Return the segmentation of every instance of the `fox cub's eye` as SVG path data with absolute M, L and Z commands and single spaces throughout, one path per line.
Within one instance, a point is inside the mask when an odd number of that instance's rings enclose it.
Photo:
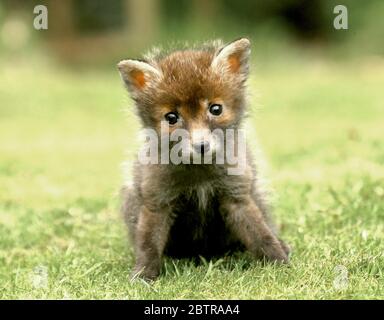
M 222 105 L 218 104 L 212 104 L 209 108 L 210 113 L 213 115 L 217 116 L 221 114 L 222 112 Z
M 177 114 L 173 112 L 170 112 L 166 114 L 165 115 L 166 122 L 167 120 L 171 125 L 175 124 L 178 120 L 178 118 L 179 118 Z

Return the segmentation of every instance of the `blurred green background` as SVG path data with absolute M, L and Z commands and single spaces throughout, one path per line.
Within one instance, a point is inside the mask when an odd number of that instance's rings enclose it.
M 120 59 L 123 51 L 126 56 L 136 56 L 149 46 L 169 44 L 179 40 L 184 41 L 197 41 L 219 38 L 229 41 L 240 36 L 248 36 L 255 42 L 254 51 L 267 57 L 278 53 L 287 48 L 302 50 L 313 48 L 323 53 L 332 52 L 337 56 L 368 54 L 383 54 L 383 35 L 384 23 L 382 17 L 384 4 L 379 0 L 373 0 L 363 3 L 357 0 L 346 0 L 342 3 L 332 0 L 272 0 L 268 1 L 242 0 L 235 1 L 227 0 L 117 0 L 103 1 L 99 0 L 69 1 L 2 0 L 0 6 L 0 16 L 2 27 L 0 47 L 4 58 L 30 57 L 32 52 L 47 59 L 66 64 L 78 64 L 85 67 L 96 66 L 101 64 L 110 65 L 111 61 Z M 49 29 L 41 32 L 32 28 L 34 19 L 33 8 L 39 4 L 47 5 L 49 13 Z M 349 30 L 334 30 L 333 23 L 335 16 L 332 9 L 339 4 L 345 5 L 348 10 Z
M 337 298 L 383 298 L 384 182 L 384 115 L 384 2 L 380 0 L 365 1 L 297 0 L 278 1 L 236 0 L 123 0 L 33 1 L 1 0 L 0 5 L 0 298 Z M 272 266 L 250 265 L 243 258 L 195 267 L 186 262 L 167 262 L 164 276 L 152 288 L 128 281 L 133 258 L 117 208 L 117 192 L 122 182 L 122 161 L 128 159 L 128 167 L 136 152 L 138 124 L 116 69 L 116 63 L 123 58 L 137 57 L 152 46 L 170 46 L 179 42 L 197 42 L 219 38 L 228 41 L 245 36 L 252 40 L 252 66 L 249 84 L 250 98 L 249 138 L 256 132 L 266 154 L 275 194 L 276 219 L 283 235 L 293 247 L 292 268 L 283 270 Z M 35 30 L 33 9 L 39 3 L 48 7 L 48 30 Z M 348 30 L 335 30 L 333 8 L 340 3 L 348 8 Z M 348 285 L 343 289 L 336 287 L 334 268 L 340 264 L 348 269 Z M 48 285 L 37 287 L 31 279 L 38 276 L 32 271 L 41 266 L 48 270 Z

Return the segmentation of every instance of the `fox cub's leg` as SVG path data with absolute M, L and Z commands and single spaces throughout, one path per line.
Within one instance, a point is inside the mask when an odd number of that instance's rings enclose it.
M 137 274 L 142 277 L 148 279 L 154 279 L 159 275 L 161 267 L 161 262 L 164 249 L 169 234 L 170 226 L 170 221 L 168 212 L 156 211 L 149 210 L 144 204 L 140 210 L 135 232 L 135 244 L 134 242 L 136 257 L 136 261 L 134 271 L 134 275 Z
M 126 223 L 128 228 L 131 244 L 135 244 L 135 232 L 137 224 L 139 214 L 142 204 L 135 190 L 132 186 L 125 186 L 120 190 L 120 195 L 122 200 L 121 207 L 121 212 Z
M 154 279 L 159 273 L 161 265 L 161 258 L 165 243 L 167 239 L 169 230 L 169 225 L 167 212 L 158 211 L 154 212 L 146 208 L 141 199 L 138 195 L 135 188 L 131 186 L 124 186 L 121 191 L 122 203 L 121 210 L 129 230 L 130 241 L 134 248 L 136 260 L 133 276 L 137 275 L 149 279 Z
M 266 222 L 262 213 L 251 197 L 247 197 L 240 199 L 223 199 L 221 205 L 221 211 L 224 215 L 227 225 L 234 234 L 245 246 L 247 250 L 257 257 L 261 255 L 266 257 L 269 261 L 275 261 L 284 263 L 288 263 L 289 259 L 285 249 L 280 242 Z

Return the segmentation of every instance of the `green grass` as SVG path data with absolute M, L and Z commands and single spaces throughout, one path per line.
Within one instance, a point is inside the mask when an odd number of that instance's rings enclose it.
M 384 105 L 382 93 L 384 78 L 384 60 L 335 63 L 321 58 L 286 61 L 264 65 L 255 57 L 254 75 L 250 83 L 252 107 L 251 126 L 255 128 L 269 163 L 269 176 L 275 191 L 275 218 L 280 226 L 282 235 L 293 247 L 291 267 L 268 265 L 253 261 L 247 254 L 228 257 L 196 266 L 187 260 L 179 261 L 166 259 L 162 276 L 152 286 L 140 280 L 131 282 L 129 276 L 133 263 L 132 251 L 128 245 L 125 228 L 118 212 L 117 192 L 122 181 L 120 164 L 126 157 L 133 159 L 138 123 L 131 113 L 125 114 L 122 110 L 129 104 L 116 71 L 71 72 L 54 65 L 25 62 L 2 66 L 0 89 L 0 298 L 62 298 L 187 299 L 331 299 L 384 298 Z M 40 279 L 35 268 L 47 268 L 47 286 L 33 284 Z M 335 286 L 341 276 L 338 265 L 349 272 L 344 286 Z

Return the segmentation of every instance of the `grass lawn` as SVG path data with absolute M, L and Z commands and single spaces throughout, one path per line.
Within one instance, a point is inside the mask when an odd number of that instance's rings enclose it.
M 0 298 L 101 299 L 308 299 L 384 298 L 384 102 L 383 97 L 384 61 L 363 60 L 337 63 L 323 58 L 304 59 L 300 61 L 283 61 L 263 66 L 256 58 L 250 85 L 252 109 L 249 125 L 256 131 L 269 163 L 269 176 L 275 192 L 275 219 L 280 227 L 282 236 L 294 248 L 290 268 L 253 262 L 247 254 L 229 257 L 195 266 L 191 262 L 166 259 L 162 276 L 152 286 L 140 280 L 131 282 L 129 276 L 133 263 L 132 251 L 127 242 L 126 231 L 119 213 L 117 192 L 122 180 L 121 161 L 134 156 L 138 125 L 135 116 L 122 110 L 130 105 L 116 70 L 82 72 L 65 70 L 55 65 L 23 62 L 3 65 L 0 80 Z

